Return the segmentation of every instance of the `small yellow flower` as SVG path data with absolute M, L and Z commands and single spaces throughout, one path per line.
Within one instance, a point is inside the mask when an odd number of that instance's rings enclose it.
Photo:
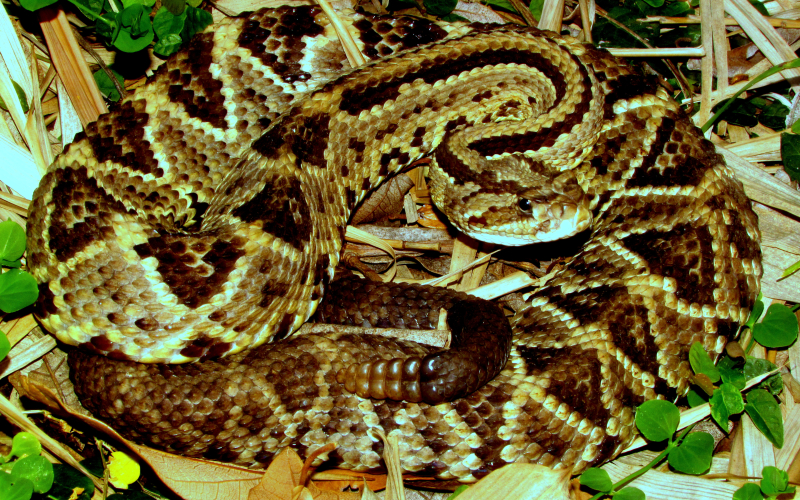
M 137 481 L 140 475 L 140 467 L 138 463 L 129 456 L 123 452 L 117 451 L 112 453 L 108 464 L 109 480 L 113 486 L 119 489 L 127 489 L 127 486 Z

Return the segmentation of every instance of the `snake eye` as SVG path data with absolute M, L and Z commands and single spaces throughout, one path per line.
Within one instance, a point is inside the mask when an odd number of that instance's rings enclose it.
M 526 213 L 530 214 L 532 209 L 532 204 L 530 200 L 526 198 L 519 198 L 518 202 L 518 206 L 520 210 L 524 213 Z

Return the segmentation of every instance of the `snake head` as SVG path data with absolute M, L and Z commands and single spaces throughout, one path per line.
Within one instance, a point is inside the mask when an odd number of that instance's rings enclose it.
M 592 222 L 592 215 L 589 209 L 589 200 L 577 180 L 575 172 L 571 170 L 563 172 L 553 171 L 542 164 L 524 157 L 509 156 L 494 160 L 485 160 L 480 173 L 465 181 L 456 180 L 435 164 L 431 171 L 431 194 L 434 202 L 453 224 L 466 234 L 481 241 L 511 246 L 518 246 L 567 238 L 588 229 Z

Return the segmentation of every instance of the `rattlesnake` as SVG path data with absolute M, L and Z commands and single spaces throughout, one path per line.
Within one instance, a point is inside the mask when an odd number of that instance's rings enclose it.
M 533 462 L 578 472 L 618 454 L 633 437 L 633 407 L 653 397 L 674 398 L 687 389 L 689 346 L 696 341 L 717 354 L 746 318 L 758 292 L 761 273 L 758 223 L 739 182 L 663 88 L 606 52 L 551 33 L 521 27 L 438 23 L 356 14 L 345 23 L 371 64 L 350 72 L 328 19 L 312 6 L 262 11 L 222 23 L 165 63 L 152 80 L 87 129 L 51 167 L 34 195 L 28 227 L 28 265 L 41 284 L 36 315 L 60 340 L 83 348 L 69 356 L 77 390 L 85 406 L 128 436 L 165 450 L 262 466 L 286 445 L 308 453 L 332 441 L 338 448 L 320 457 L 359 471 L 380 467 L 382 444 L 371 428 L 399 435 L 402 468 L 417 474 L 469 482 L 510 461 Z M 404 342 L 339 334 L 293 337 L 240 354 L 236 352 L 268 340 L 282 340 L 308 318 L 330 286 L 348 215 L 369 190 L 411 161 L 435 152 L 430 193 L 439 207 L 462 231 L 488 241 L 515 244 L 584 232 L 590 236 L 578 254 L 532 295 L 528 305 L 512 318 L 513 338 L 505 367 L 488 384 L 449 403 L 419 387 L 419 362 L 431 350 Z M 402 390 L 389 371 L 406 367 L 383 360 L 416 356 Z M 132 362 L 180 362 L 229 356 L 187 365 L 149 365 Z M 349 366 L 368 370 L 347 389 Z M 407 300 L 381 288 L 378 295 L 393 305 Z M 345 291 L 366 285 L 348 280 Z M 438 303 L 427 290 L 420 300 Z

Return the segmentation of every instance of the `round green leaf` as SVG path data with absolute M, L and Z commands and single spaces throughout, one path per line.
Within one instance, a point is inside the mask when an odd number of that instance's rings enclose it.
M 687 435 L 680 445 L 669 452 L 668 459 L 670 465 L 679 472 L 696 475 L 704 473 L 710 468 L 714 444 L 714 439 L 710 434 L 703 432 L 698 432 Z
M 616 500 L 646 500 L 646 496 L 643 491 L 635 487 L 627 487 L 620 490 L 614 494 L 613 498 Z
M 33 491 L 33 483 L 29 480 L 24 478 L 12 479 L 10 474 L 0 473 L 0 492 L 3 492 L 2 496 L 3 500 L 28 500 L 32 497 Z
M 4 332 L 0 331 L 0 361 L 2 361 L 8 354 L 10 350 L 11 346 L 9 340 Z
M 32 482 L 34 491 L 38 493 L 45 493 L 51 488 L 54 478 L 53 466 L 47 459 L 40 455 L 36 456 L 28 456 L 20 459 L 14 462 L 10 475 L 12 480 L 16 482 L 20 479 L 27 479 Z
M 597 491 L 604 492 L 610 492 L 613 486 L 613 484 L 607 471 L 593 467 L 586 470 L 580 477 L 580 484 Z
M 161 57 L 166 57 L 178 51 L 183 43 L 181 36 L 173 33 L 167 35 L 159 40 L 153 47 L 154 52 Z
M 156 14 L 152 22 L 155 33 L 158 38 L 162 39 L 171 34 L 179 35 L 183 29 L 186 18 L 186 14 L 183 7 L 181 15 L 176 15 L 171 12 L 165 7 L 161 7 Z
M 759 487 L 759 486 L 753 483 L 747 483 L 736 491 L 733 496 L 733 500 L 763 500 L 763 496 Z
M 703 404 L 708 402 L 707 398 L 704 394 L 694 390 L 695 389 L 690 389 L 687 394 L 687 401 L 690 407 L 695 407 Z
M 26 248 L 26 239 L 25 232 L 19 224 L 11 220 L 6 220 L 0 224 L 0 259 L 11 260 L 16 260 L 21 258 Z
M 15 312 L 28 306 L 34 303 L 38 296 L 38 286 L 36 280 L 28 273 L 15 268 L 0 275 L 0 310 L 9 313 Z
M 117 15 L 116 19 L 120 27 L 120 31 L 113 43 L 115 47 L 125 52 L 136 52 L 145 48 L 154 40 L 154 33 L 149 16 L 145 14 L 141 4 L 135 4 L 128 7 Z
M 694 342 L 690 348 L 689 357 L 691 366 L 694 372 L 698 374 L 706 374 L 713 384 L 720 380 L 720 374 L 713 361 L 700 342 Z
M 762 471 L 761 490 L 765 495 L 772 496 L 776 496 L 786 492 L 789 487 L 789 480 L 787 472 L 772 466 L 765 466 Z
M 730 416 L 744 411 L 744 401 L 740 391 L 733 384 L 727 383 L 723 383 L 714 393 L 710 400 L 712 417 L 720 426 L 723 430 L 727 431 L 728 427 L 728 420 Z
M 645 438 L 651 441 L 658 442 L 670 439 L 677 429 L 680 422 L 680 413 L 677 407 L 673 404 L 669 402 L 661 400 L 652 400 L 644 403 L 638 407 L 635 418 L 636 425 Z
M 186 5 L 186 0 L 162 0 L 162 6 L 170 12 L 176 16 L 184 14 Z
M 790 345 L 798 338 L 798 320 L 790 308 L 782 304 L 772 304 L 761 322 L 753 326 L 752 331 L 754 339 L 760 344 L 769 348 L 782 348 Z
M 110 100 L 115 102 L 120 100 L 121 96 L 113 82 L 106 72 L 101 69 L 93 73 L 94 79 L 101 93 Z M 121 87 L 124 88 L 124 79 L 120 74 L 113 70 L 111 70 L 114 77 L 120 84 Z
M 750 417 L 754 424 L 776 448 L 781 448 L 784 442 L 784 430 L 782 417 L 780 408 L 772 395 L 768 392 L 762 389 L 754 389 L 747 393 L 747 402 L 745 406 L 745 410 Z
M 761 316 L 764 310 L 764 304 L 762 300 L 762 296 L 760 292 L 756 301 L 751 311 L 747 321 L 744 326 L 752 329 L 755 324 Z
M 31 433 L 22 431 L 24 432 L 19 432 L 13 437 L 11 452 L 11 456 L 22 458 L 28 456 L 36 456 L 41 455 L 42 447 L 38 439 Z

